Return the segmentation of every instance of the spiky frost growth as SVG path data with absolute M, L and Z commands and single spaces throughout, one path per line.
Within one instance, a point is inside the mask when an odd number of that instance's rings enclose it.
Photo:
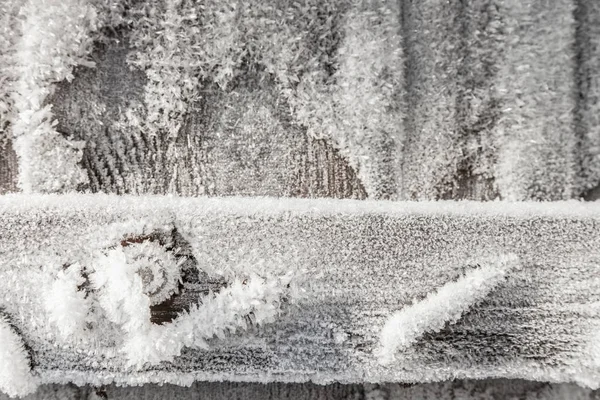
M 461 2 L 454 0 L 443 2 L 435 0 L 424 0 L 412 2 L 404 2 L 403 32 L 406 51 L 405 56 L 409 61 L 406 71 L 407 87 L 407 114 L 406 129 L 410 134 L 405 143 L 402 174 L 404 198 L 428 199 L 437 198 L 452 181 L 460 163 L 462 154 L 460 135 L 456 128 L 458 84 L 457 79 L 461 56 L 459 46 L 462 37 L 461 26 L 456 20 L 461 8 Z
M 19 159 L 19 185 L 24 192 L 59 192 L 73 190 L 88 179 L 85 173 L 77 164 L 82 156 L 81 148 L 84 144 L 69 140 L 55 129 L 56 124 L 53 120 L 50 106 L 44 105 L 45 98 L 51 93 L 53 83 L 66 79 L 73 79 L 72 70 L 74 66 L 81 64 L 88 66 L 94 65 L 85 59 L 91 48 L 91 40 L 89 33 L 96 28 L 96 12 L 85 0 L 48 0 L 43 2 L 32 0 L 25 3 L 19 12 L 20 22 L 20 37 L 16 40 L 13 64 L 15 81 L 11 90 L 15 113 L 13 130 L 15 151 Z
M 400 159 L 399 149 L 402 141 L 401 86 L 402 66 L 399 27 L 399 11 L 397 3 L 379 0 L 368 0 L 359 2 L 310 0 L 301 3 L 288 1 L 244 2 L 234 6 L 212 0 L 200 4 L 189 1 L 152 0 L 138 3 L 132 10 L 132 44 L 135 50 L 128 60 L 145 72 L 149 80 L 145 90 L 146 117 L 142 127 L 131 124 L 133 129 L 142 129 L 156 138 L 158 157 L 171 157 L 175 151 L 175 141 L 189 105 L 201 97 L 200 86 L 216 84 L 224 89 L 234 78 L 242 81 L 250 70 L 252 76 L 259 75 L 260 81 L 273 82 L 289 106 L 295 123 L 304 127 L 311 137 L 331 139 L 359 172 L 373 197 L 390 197 L 395 191 Z
M 333 75 L 337 68 L 336 52 L 341 42 L 343 18 L 350 5 L 348 1 L 322 0 L 309 0 L 301 2 L 291 2 L 285 1 L 259 5 L 243 11 L 250 33 L 247 46 L 256 59 L 274 79 L 280 92 L 288 102 L 293 116 L 296 123 L 305 127 L 308 135 L 315 137 L 331 137 L 336 120 L 332 97 L 333 83 Z M 287 21 L 282 26 L 281 20 Z
M 389 164 L 399 163 L 403 130 L 401 97 L 402 58 L 398 4 L 390 1 L 370 0 L 354 2 L 338 1 L 310 1 L 301 2 L 278 2 L 274 4 L 258 4 L 241 12 L 248 35 L 243 35 L 247 50 L 275 81 L 280 92 L 288 102 L 295 123 L 304 127 L 309 137 L 329 139 L 344 155 L 358 172 L 370 195 L 374 197 L 389 197 L 395 190 L 398 169 Z
M 98 29 L 103 28 L 110 28 L 107 30 L 111 31 L 116 28 L 132 22 L 128 12 L 135 0 L 88 0 L 88 4 L 92 6 L 96 10 L 97 26 Z M 105 41 L 107 37 L 103 35 L 95 35 L 95 40 Z
M 434 293 L 430 293 L 424 300 L 405 308 L 391 316 L 386 322 L 380 334 L 380 344 L 377 350 L 377 357 L 382 364 L 387 364 L 393 362 L 397 351 L 408 347 L 426 332 L 435 332 L 441 330 L 446 323 L 453 323 L 459 320 L 464 313 L 487 296 L 494 289 L 504 281 L 508 272 L 515 267 L 518 262 L 518 258 L 512 255 L 498 257 L 471 271 L 457 281 L 448 283 L 440 288 Z
M 145 72 L 148 79 L 144 91 L 144 107 L 135 107 L 126 112 L 121 125 L 133 131 L 135 135 L 147 135 L 152 137 L 154 156 L 160 159 L 172 159 L 177 157 L 177 137 L 190 107 L 201 98 L 201 85 L 206 82 L 215 83 L 224 89 L 232 78 L 243 57 L 237 18 L 238 12 L 235 5 L 215 0 L 196 2 L 188 0 L 152 0 L 136 3 L 129 12 L 132 24 L 130 40 L 133 50 L 128 57 L 129 63 Z M 193 186 L 203 189 L 204 179 L 199 170 L 182 169 L 176 163 L 174 172 L 165 178 L 161 163 L 157 163 L 145 180 L 168 180 L 164 183 L 174 192 L 178 177 L 189 176 Z
M 132 45 L 137 51 L 131 53 L 130 63 L 145 71 L 150 83 L 146 84 L 145 101 L 147 112 L 145 129 L 153 136 L 162 131 L 170 137 L 176 137 L 188 107 L 198 96 L 200 79 L 210 79 L 222 86 L 226 86 L 228 81 L 233 75 L 233 70 L 241 60 L 241 51 L 234 51 L 239 35 L 234 19 L 236 15 L 235 7 L 222 2 L 212 1 L 203 2 L 201 8 L 197 3 L 185 0 L 172 1 L 164 0 L 154 0 L 140 3 L 133 13 L 134 28 L 132 32 Z
M 208 340 L 215 338 L 224 339 L 228 334 L 247 329 L 249 324 L 258 326 L 273 322 L 279 313 L 282 299 L 286 294 L 286 287 L 290 280 L 289 276 L 272 279 L 263 279 L 255 276 L 242 281 L 236 280 L 229 286 L 216 294 L 211 293 L 202 299 L 202 304 L 193 306 L 189 312 L 181 315 L 169 325 L 163 326 L 148 324 L 142 329 L 128 333 L 122 349 L 130 365 L 140 367 L 147 363 L 154 364 L 164 361 L 172 361 L 174 357 L 179 356 L 183 347 L 209 349 Z
M 44 293 L 44 306 L 49 317 L 50 322 L 55 325 L 63 339 L 67 339 L 73 336 L 78 337 L 84 332 L 85 328 L 86 318 L 90 309 L 90 303 L 85 294 L 79 287 L 86 282 L 81 273 L 81 268 L 77 263 L 64 270 L 59 271 L 54 281 L 50 284 L 46 293 Z
M 462 23 L 460 39 L 461 65 L 457 79 L 459 83 L 459 90 L 457 100 L 458 116 L 458 129 L 463 152 L 459 156 L 458 170 L 451 187 L 446 188 L 447 197 L 457 198 L 454 194 L 458 194 L 460 198 L 469 198 L 475 200 L 493 199 L 497 197 L 493 184 L 493 173 L 496 162 L 495 129 L 497 122 L 502 116 L 502 105 L 498 100 L 498 96 L 495 79 L 504 54 L 506 36 L 503 30 L 503 16 L 499 4 L 502 0 L 475 0 L 461 3 L 462 9 L 461 15 Z M 469 184 L 460 181 L 468 178 Z
M 14 57 L 14 46 L 18 33 L 18 22 L 17 15 L 22 2 L 21 0 L 7 0 L 0 2 L 0 101 L 0 148 L 7 136 L 7 132 L 13 108 L 13 102 L 11 97 L 9 88 L 13 85 L 15 79 L 14 72 L 11 67 L 12 61 Z
M 112 322 L 122 326 L 125 331 L 130 332 L 138 331 L 150 323 L 150 298 L 144 294 L 142 279 L 135 269 L 129 267 L 125 252 L 120 247 L 109 251 L 104 255 L 99 257 L 90 278 L 93 288 L 98 291 L 98 300 L 100 305 L 106 313 L 108 319 Z
M 179 266 L 175 260 L 165 256 L 159 258 L 151 248 L 157 244 L 151 244 L 142 252 L 136 250 L 130 251 L 129 246 L 124 248 L 119 247 L 108 250 L 95 261 L 90 279 L 92 286 L 96 291 L 97 300 L 109 320 L 121 328 L 125 336 L 120 348 L 130 366 L 142 367 L 146 363 L 155 364 L 165 361 L 171 361 L 186 347 L 208 349 L 208 339 L 217 338 L 224 338 L 226 334 L 247 328 L 248 321 L 255 325 L 260 325 L 273 321 L 278 314 L 281 300 L 289 291 L 290 276 L 266 279 L 254 275 L 243 280 L 236 279 L 226 288 L 215 294 L 211 293 L 203 298 L 200 304 L 192 306 L 190 311 L 182 314 L 169 324 L 159 326 L 151 323 L 150 306 L 158 301 L 153 297 L 153 282 L 146 282 L 143 271 L 156 264 L 160 271 L 153 271 L 150 275 L 161 275 L 167 277 L 178 271 Z M 172 294 L 167 288 L 161 288 L 160 294 Z M 143 253 L 152 255 L 142 260 L 138 256 Z M 161 296 L 159 300 L 164 300 L 165 296 Z
M 597 372 L 600 371 L 600 325 L 596 323 L 588 334 L 587 341 L 581 349 L 577 361 L 580 366 L 580 372 L 576 375 L 574 380 L 580 385 L 595 388 L 599 387 L 598 386 Z M 595 303 L 594 307 L 596 310 L 600 309 L 600 303 Z
M 6 317 L 0 315 L 0 390 L 12 397 L 21 397 L 35 392 L 38 386 L 37 379 L 31 374 L 30 361 L 21 338 L 13 329 Z

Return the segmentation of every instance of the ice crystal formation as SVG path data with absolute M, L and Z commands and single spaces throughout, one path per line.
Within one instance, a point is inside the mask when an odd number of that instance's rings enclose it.
M 12 127 L 14 148 L 20 161 L 19 185 L 24 192 L 56 192 L 76 189 L 77 185 L 86 181 L 86 175 L 79 165 L 83 143 L 70 141 L 55 129 L 56 122 L 53 118 L 50 105 L 45 104 L 45 99 L 52 91 L 53 84 L 65 79 L 69 80 L 73 79 L 72 71 L 75 66 L 82 64 L 91 65 L 85 57 L 91 48 L 91 39 L 88 33 L 96 27 L 96 11 L 83 0 L 64 1 L 60 0 L 41 3 L 37 1 L 26 2 L 18 12 L 20 35 L 14 42 L 15 49 L 12 55 L 12 65 L 15 77 L 12 88 L 12 103 L 15 110 Z
M 198 380 L 416 382 L 497 377 L 599 385 L 599 207 L 572 200 L 600 198 L 600 157 L 600 3 L 596 0 L 476 0 L 472 1 L 298 0 L 144 0 L 0 0 L 0 193 L 19 189 L 26 194 L 0 197 L 0 312 L 0 389 L 13 397 L 33 391 L 38 383 L 115 384 L 167 383 L 188 384 Z M 450 383 L 424 388 L 366 388 L 365 396 L 461 397 L 465 394 Z M 323 196 L 364 199 L 368 201 L 297 200 L 287 198 Z M 540 397 L 564 397 L 563 386 L 548 385 Z M 158 197 L 154 194 L 209 195 L 217 198 Z M 485 397 L 469 383 L 463 390 Z M 466 198 L 477 202 L 431 201 Z
M 30 360 L 24 346 L 22 338 L 18 335 L 5 316 L 0 316 L 0 390 L 12 397 L 24 396 L 33 392 L 37 389 L 38 381 L 32 374 L 30 366 Z
M 0 306 L 11 316 L 35 355 L 36 367 L 31 371 L 43 381 L 103 384 L 165 383 L 190 384 L 196 380 L 319 381 L 423 381 L 451 379 L 457 373 L 472 377 L 497 377 L 571 381 L 596 388 L 597 366 L 589 349 L 598 330 L 599 280 L 589 278 L 598 274 L 598 206 L 577 201 L 540 203 L 406 202 L 255 198 L 191 198 L 83 194 L 69 195 L 4 195 L 0 202 L 0 288 L 4 294 Z M 169 295 L 186 302 L 180 313 L 158 325 L 151 318 L 153 304 Z M 60 287 L 65 294 L 61 310 L 72 309 L 68 317 L 49 311 Z M 393 363 L 382 366 L 377 347 L 383 347 L 384 358 L 391 355 Z M 189 370 L 190 359 L 202 360 L 202 368 Z M 148 265 L 148 260 L 158 260 L 162 271 Z M 62 360 L 58 370 L 50 368 L 58 356 Z M 6 234 L 17 221 L 23 229 Z M 52 215 L 53 224 L 40 223 L 46 215 Z M 203 278 L 190 281 L 190 270 Z M 210 286 L 211 278 L 224 284 Z M 452 358 L 440 359 L 440 354 L 451 354 Z M 32 248 L 31 241 L 45 244 Z
M 119 191 L 133 193 L 154 192 L 166 173 L 166 193 L 213 193 L 206 175 L 241 156 L 242 166 L 257 162 L 251 154 L 230 154 L 208 166 L 211 144 L 203 144 L 196 131 L 209 130 L 224 140 L 240 140 L 240 129 L 256 130 L 240 115 L 229 121 L 202 113 L 212 104 L 225 107 L 219 94 L 239 93 L 243 101 L 259 101 L 270 126 L 285 122 L 288 129 L 312 139 L 326 139 L 355 171 L 369 198 L 420 199 L 459 197 L 518 200 L 562 200 L 586 195 L 597 183 L 598 158 L 596 100 L 599 85 L 595 70 L 599 53 L 594 43 L 599 12 L 596 2 L 586 1 L 576 7 L 571 0 L 561 0 L 549 10 L 538 0 L 464 3 L 364 1 L 242 2 L 228 5 L 215 0 L 201 2 L 154 0 L 143 2 L 83 0 L 36 2 L 3 1 L 3 29 L 0 39 L 3 90 L 0 96 L 1 128 L 13 138 L 21 172 L 19 182 L 24 191 L 62 192 L 86 187 L 87 179 L 113 180 Z M 57 82 L 93 66 L 89 54 L 95 46 L 125 46 L 127 65 L 145 77 L 139 92 L 129 92 L 114 119 L 107 114 L 111 104 L 79 105 L 84 120 L 67 134 L 61 132 L 68 121 L 55 122 L 49 99 Z M 113 155 L 92 165 L 80 164 L 82 148 L 105 142 L 114 144 Z M 275 110 L 266 102 L 244 98 L 244 84 L 274 96 Z M 168 174 L 160 168 L 162 161 L 187 158 L 191 165 L 175 163 Z M 122 160 L 128 160 L 117 177 L 106 173 L 117 168 Z M 91 131 L 106 138 L 90 139 Z M 193 115 L 202 115 L 199 125 Z M 122 148 L 128 145 L 131 157 Z M 526 22 L 528 30 L 519 29 Z
M 438 289 L 435 293 L 431 293 L 423 300 L 405 308 L 390 317 L 383 328 L 380 337 L 380 347 L 377 352 L 380 362 L 387 364 L 393 362 L 396 352 L 400 351 L 414 343 L 423 333 L 439 331 L 448 323 L 454 323 L 470 308 L 478 302 L 482 300 L 496 287 L 505 280 L 506 276 L 518 261 L 516 256 L 501 256 L 494 259 L 487 260 L 484 265 L 480 266 L 454 282 L 450 282 Z
M 64 270 L 58 271 L 56 277 L 49 284 L 45 293 L 41 293 L 44 297 L 44 306 L 49 317 L 49 322 L 55 325 L 63 339 L 67 339 L 81 335 L 85 328 L 86 319 L 90 305 L 85 293 L 79 288 L 86 282 L 81 273 L 81 265 L 75 265 L 68 266 Z

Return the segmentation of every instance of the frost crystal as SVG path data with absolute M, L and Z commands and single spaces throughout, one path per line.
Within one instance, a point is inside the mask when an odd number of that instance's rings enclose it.
M 172 361 L 174 357 L 179 356 L 183 347 L 209 349 L 208 340 L 215 338 L 224 338 L 228 333 L 246 329 L 248 324 L 261 325 L 273 321 L 279 312 L 280 303 L 288 294 L 291 274 L 270 278 L 262 278 L 255 274 L 241 280 L 235 276 L 229 285 L 218 293 L 210 293 L 202 298 L 200 303 L 192 305 L 190 311 L 182 313 L 171 324 L 157 325 L 151 323 L 150 306 L 165 300 L 176 290 L 179 277 L 179 264 L 160 244 L 150 241 L 133 243 L 123 247 L 113 247 L 95 257 L 90 278 L 98 303 L 110 321 L 120 327 L 124 334 L 124 339 L 120 349 L 131 366 L 141 367 L 148 363 L 157 364 L 163 361 Z M 115 234 L 126 225 L 113 226 Z
M 14 148 L 19 158 L 19 185 L 24 192 L 61 192 L 75 190 L 78 185 L 87 181 L 87 175 L 77 164 L 81 159 L 83 143 L 71 141 L 56 130 L 56 121 L 53 121 L 51 106 L 44 104 L 46 97 L 52 92 L 54 83 L 66 79 L 71 81 L 73 67 L 80 64 L 94 66 L 84 58 L 91 49 L 91 39 L 89 33 L 96 28 L 96 12 L 85 0 L 50 0 L 42 2 L 32 0 L 25 3 L 20 10 L 20 36 L 16 39 L 12 66 L 15 79 L 11 88 L 12 100 L 15 115 L 13 119 L 12 132 L 14 138 Z
M 470 272 L 455 282 L 451 282 L 443 286 L 422 301 L 407 307 L 391 316 L 387 321 L 381 332 L 378 353 L 379 361 L 383 364 L 391 363 L 394 359 L 396 352 L 411 345 L 426 332 L 433 332 L 441 330 L 446 323 L 455 323 L 470 308 L 484 298 L 495 288 L 505 280 L 507 272 L 514 268 L 518 260 L 515 255 L 500 256 L 495 260 L 490 260 L 482 266 Z
M 56 326 L 63 339 L 67 339 L 73 336 L 78 336 L 84 331 L 85 325 L 85 319 L 88 313 L 89 307 L 89 302 L 85 297 L 85 293 L 79 290 L 79 286 L 83 284 L 84 280 L 81 274 L 81 267 L 78 265 L 73 265 L 66 269 L 58 272 L 56 279 L 50 284 L 47 291 L 44 295 L 44 306 L 49 316 L 49 321 Z
M 30 361 L 21 338 L 13 329 L 6 317 L 0 316 L 0 391 L 4 392 L 12 397 L 24 396 L 34 392 L 37 388 L 38 384 L 37 379 L 31 374 L 30 367 Z

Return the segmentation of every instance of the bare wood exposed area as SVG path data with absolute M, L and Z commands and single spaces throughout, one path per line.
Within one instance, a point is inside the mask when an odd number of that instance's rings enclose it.
M 17 187 L 16 183 L 18 171 L 17 160 L 16 155 L 13 150 L 9 140 L 0 140 L 0 194 L 17 191 Z

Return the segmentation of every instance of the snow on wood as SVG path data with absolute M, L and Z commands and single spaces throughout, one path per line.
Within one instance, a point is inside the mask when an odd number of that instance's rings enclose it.
M 95 1 L 100 26 L 111 12 L 132 23 L 108 42 L 98 46 L 96 55 L 105 68 L 98 72 L 80 71 L 76 84 L 62 83 L 63 95 L 53 99 L 53 112 L 60 113 L 60 131 L 86 141 L 83 158 L 92 190 L 137 194 L 148 193 L 276 195 L 321 195 L 322 190 L 312 190 L 303 175 L 313 174 L 328 188 L 333 169 L 315 168 L 306 148 L 318 137 L 327 139 L 327 146 L 336 146 L 359 177 L 371 198 L 567 199 L 576 198 L 597 184 L 596 116 L 595 33 L 597 7 L 587 0 L 577 4 L 562 0 L 549 9 L 539 0 L 508 3 L 500 1 L 440 2 L 328 1 L 241 3 L 235 10 L 216 1 L 197 3 L 154 0 L 133 4 L 130 8 Z M 329 157 L 331 153 L 316 152 L 319 158 Z
M 48 291 L 41 293 L 44 297 L 44 306 L 50 320 L 58 329 L 62 337 L 66 339 L 83 333 L 85 327 L 87 311 L 89 307 L 84 291 L 80 290 L 80 286 L 84 284 L 85 280 L 81 274 L 81 265 L 68 266 L 65 270 L 58 271 L 56 278 L 44 286 Z
M 575 35 L 574 2 L 569 0 L 556 1 L 550 8 L 544 0 L 513 0 L 502 3 L 501 7 L 507 39 L 503 58 L 497 78 L 497 88 L 503 109 L 503 115 L 496 129 L 498 155 L 495 176 L 501 198 L 511 200 L 559 200 L 572 198 L 575 192 L 577 167 L 576 166 L 577 138 L 573 131 L 576 86 L 575 79 Z
M 175 356 L 179 356 L 183 347 L 206 349 L 210 348 L 206 341 L 214 337 L 225 338 L 227 333 L 248 328 L 247 318 L 251 318 L 252 324 L 259 326 L 271 321 L 278 315 L 280 302 L 284 300 L 290 281 L 289 276 L 266 281 L 256 275 L 243 281 L 238 279 L 215 295 L 210 294 L 202 299 L 202 304 L 192 305 L 191 309 L 177 317 L 171 324 L 158 326 L 151 323 L 150 308 L 152 301 L 147 289 L 151 288 L 156 291 L 152 284 L 145 284 L 143 275 L 139 274 L 139 267 L 148 268 L 160 261 L 155 258 L 143 260 L 145 265 L 140 265 L 140 259 L 129 259 L 123 249 L 119 247 L 103 254 L 93 268 L 93 272 L 90 278 L 94 289 L 98 290 L 98 302 L 110 321 L 120 326 L 125 335 L 121 351 L 125 355 L 128 365 L 141 367 L 145 364 L 157 364 L 163 361 L 172 361 Z M 165 278 L 177 271 L 178 266 L 174 261 L 170 263 L 158 263 L 159 270 L 151 271 L 154 281 L 162 274 Z M 168 295 L 173 292 L 163 287 L 159 292 L 160 299 L 164 293 Z
M 10 68 L 13 57 L 14 49 L 14 44 L 17 36 L 18 24 L 18 20 L 17 16 L 19 11 L 20 5 L 20 1 L 7 1 L 0 2 L 0 84 L 4 90 L 0 90 L 0 145 L 6 139 L 10 116 L 13 105 L 10 93 L 6 88 L 10 86 L 14 81 L 15 77 Z
M 5 393 L 11 397 L 24 396 L 34 392 L 37 388 L 38 384 L 37 378 L 32 375 L 30 365 L 30 360 L 24 346 L 23 341 L 10 324 L 6 317 L 0 315 L 0 391 Z
M 462 10 L 458 18 L 462 26 L 457 45 L 463 55 L 459 72 L 459 89 L 456 102 L 457 110 L 457 126 L 462 144 L 462 154 L 459 161 L 457 174 L 451 187 L 447 187 L 442 198 L 492 200 L 498 197 L 497 189 L 494 185 L 494 165 L 496 161 L 497 151 L 495 144 L 494 130 L 501 116 L 502 105 L 498 97 L 495 81 L 503 58 L 506 44 L 502 8 L 498 6 L 502 1 L 475 0 L 461 3 Z
M 485 261 L 483 265 L 465 275 L 455 282 L 447 283 L 436 291 L 429 294 L 427 298 L 393 314 L 387 321 L 381 332 L 380 347 L 377 352 L 380 362 L 387 364 L 393 362 L 397 351 L 402 350 L 416 342 L 417 339 L 427 332 L 439 332 L 446 323 L 455 323 L 471 307 L 482 300 L 494 289 L 505 280 L 506 275 L 518 262 L 516 257 L 503 255 Z
M 423 382 L 461 377 L 499 377 L 554 381 L 575 381 L 596 387 L 599 369 L 583 355 L 599 324 L 600 281 L 590 278 L 600 274 L 600 205 L 580 202 L 528 203 L 425 202 L 421 203 L 257 198 L 197 198 L 112 196 L 98 195 L 35 196 L 9 195 L 0 198 L 0 305 L 15 323 L 32 352 L 35 373 L 44 382 L 107 383 L 140 384 L 145 382 L 191 384 L 194 380 L 356 382 Z M 93 280 L 82 288 L 94 305 L 89 309 L 85 335 L 55 344 L 60 332 L 39 295 L 65 265 L 81 264 L 85 280 L 112 251 L 123 252 L 128 243 L 142 243 L 150 231 L 175 231 L 189 251 L 186 262 L 209 279 L 222 279 L 226 284 L 207 292 L 199 291 L 177 318 L 161 325 L 147 324 L 149 300 L 128 306 L 129 298 L 107 308 L 102 299 L 116 300 Z M 384 325 L 391 315 L 464 275 L 488 258 L 511 253 L 518 257 L 521 267 L 506 274 L 505 281 L 465 312 L 466 300 L 448 311 L 463 317 L 439 330 L 424 332 L 412 345 L 396 353 L 395 362 L 382 366 L 375 354 Z M 113 285 L 131 285 L 127 293 L 143 293 L 144 280 L 129 274 Z M 106 318 L 113 311 L 129 316 L 136 312 L 145 318 Z
M 350 10 L 345 16 L 343 31 L 344 38 L 338 50 L 339 67 L 334 76 L 336 85 L 333 89 L 333 112 L 339 120 L 329 135 L 334 144 L 339 148 L 355 169 L 369 196 L 373 198 L 397 198 L 398 182 L 401 178 L 402 145 L 404 140 L 403 120 L 405 113 L 403 106 L 403 58 L 400 32 L 401 28 L 399 4 L 390 2 L 376 1 L 355 2 Z
M 83 143 L 70 140 L 56 130 L 50 106 L 45 104 L 45 99 L 53 91 L 53 84 L 65 79 L 71 80 L 73 67 L 80 64 L 94 66 L 84 58 L 91 49 L 91 39 L 88 34 L 96 28 L 96 12 L 85 0 L 51 0 L 43 2 L 32 0 L 24 3 L 19 11 L 20 28 L 16 39 L 9 69 L 14 81 L 7 91 L 12 96 L 12 125 L 11 130 L 14 137 L 13 146 L 19 160 L 19 187 L 26 192 L 61 192 L 75 190 L 78 184 L 86 182 L 88 175 L 77 165 L 81 158 Z
M 403 199 L 423 199 L 440 198 L 451 184 L 462 160 L 462 148 L 461 133 L 457 128 L 457 97 L 459 93 L 458 79 L 462 56 L 460 45 L 464 33 L 457 21 L 462 6 L 460 1 L 441 2 L 434 0 L 427 0 L 415 2 L 403 2 L 403 17 L 401 30 L 405 44 L 406 72 L 406 104 L 407 114 L 405 130 L 407 134 L 404 144 L 402 170 L 401 174 Z

